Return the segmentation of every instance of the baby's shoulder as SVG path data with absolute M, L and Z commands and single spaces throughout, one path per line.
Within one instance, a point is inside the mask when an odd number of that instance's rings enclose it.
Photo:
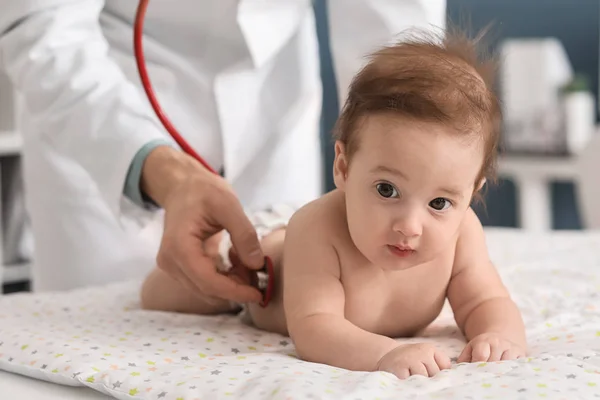
M 305 237 L 310 238 L 321 243 L 331 243 L 332 239 L 340 236 L 340 230 L 343 226 L 344 211 L 341 195 L 342 194 L 335 190 L 324 195 L 317 199 L 306 204 L 296 211 L 289 222 L 288 230 L 300 232 Z
M 478 259 L 482 257 L 487 257 L 487 248 L 485 235 L 483 227 L 476 213 L 470 207 L 466 213 L 459 230 L 455 250 L 455 267 L 471 263 L 474 259 Z
M 335 204 L 335 196 L 328 193 L 320 198 L 304 205 L 292 216 L 286 229 L 284 247 L 285 271 L 293 271 L 283 275 L 296 279 L 301 275 L 332 276 L 339 279 L 340 274 L 339 257 L 335 243 L 339 235 L 336 231 L 336 220 L 339 213 Z
M 479 218 L 473 209 L 470 207 L 466 212 L 459 229 L 457 237 L 457 244 L 460 244 L 460 242 L 468 246 L 470 244 L 469 241 L 480 239 L 484 236 L 484 232 L 482 224 Z

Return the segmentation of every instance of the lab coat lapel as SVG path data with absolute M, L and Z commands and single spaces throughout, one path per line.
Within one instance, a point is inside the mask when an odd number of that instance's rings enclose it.
M 264 146 L 276 146 L 278 141 L 277 135 L 286 135 L 289 130 L 287 117 L 302 96 L 308 83 L 302 66 L 313 62 L 313 56 L 299 47 L 301 43 L 297 37 L 301 24 L 307 25 L 307 13 L 312 12 L 309 1 L 270 2 L 268 6 L 255 0 L 242 0 L 238 9 L 238 20 L 243 38 L 248 51 L 241 61 L 217 74 L 214 85 L 216 105 L 222 131 L 225 174 L 228 180 L 233 181 L 247 168 Z
M 267 1 L 261 0 L 241 0 L 238 8 L 237 21 L 243 35 L 255 68 L 259 68 L 283 47 L 296 32 L 307 11 L 311 11 L 310 0 L 297 0 L 289 1 L 271 0 Z
M 266 74 L 254 71 L 247 62 L 245 67 L 241 66 L 218 75 L 215 80 L 215 99 L 222 132 L 225 176 L 230 182 L 237 177 L 267 142 L 272 131 L 269 127 L 269 120 L 261 106 L 260 98 L 260 90 Z

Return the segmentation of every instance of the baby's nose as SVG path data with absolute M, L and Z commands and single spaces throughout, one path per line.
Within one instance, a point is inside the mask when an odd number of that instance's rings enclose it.
M 420 219 L 417 213 L 409 213 L 411 214 L 406 214 L 399 218 L 394 225 L 394 230 L 399 233 L 408 238 L 413 237 L 419 237 L 422 233 L 422 224 Z

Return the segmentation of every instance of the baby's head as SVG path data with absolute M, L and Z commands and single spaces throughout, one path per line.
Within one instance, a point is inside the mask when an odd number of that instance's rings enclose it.
M 462 221 L 472 201 L 487 179 L 493 178 L 501 115 L 499 103 L 491 87 L 497 64 L 492 60 L 479 60 L 478 39 L 471 40 L 464 35 L 448 32 L 440 37 L 423 33 L 382 49 L 372 55 L 368 63 L 355 77 L 350 87 L 347 100 L 336 126 L 334 176 L 336 186 L 345 193 L 348 224 L 352 239 L 357 247 L 369 260 L 386 268 L 407 268 L 432 259 L 456 239 Z M 403 247 L 414 251 L 399 251 Z

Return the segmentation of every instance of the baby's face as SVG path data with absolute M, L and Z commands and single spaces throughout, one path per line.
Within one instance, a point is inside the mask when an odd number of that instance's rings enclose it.
M 406 269 L 431 260 L 447 247 L 450 241 L 456 241 L 458 229 L 470 204 L 483 158 L 482 141 L 472 136 L 456 134 L 437 124 L 419 123 L 392 116 L 377 115 L 365 118 L 359 126 L 359 145 L 344 174 L 345 157 L 339 155 L 343 151 L 338 143 L 335 173 L 336 183 L 345 193 L 349 231 L 355 245 L 368 260 L 385 269 Z

